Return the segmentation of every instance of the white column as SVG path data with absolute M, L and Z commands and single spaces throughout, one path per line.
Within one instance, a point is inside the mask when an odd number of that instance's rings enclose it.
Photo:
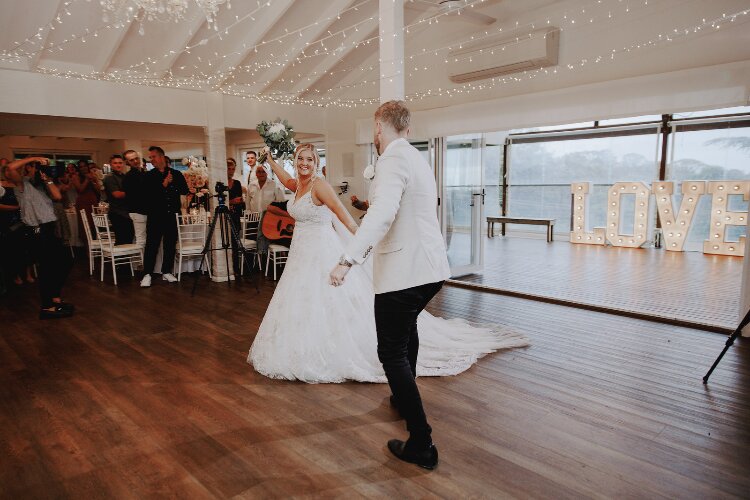
M 209 184 L 212 194 L 215 194 L 214 188 L 217 181 L 227 184 L 226 171 L 226 135 L 223 108 L 223 95 L 217 92 L 207 92 L 205 101 L 206 109 L 205 146 L 206 156 L 209 172 Z M 234 279 L 232 267 L 231 249 L 230 251 L 229 262 L 229 269 L 227 269 L 225 256 L 223 251 L 217 251 L 211 252 L 212 272 L 213 281 L 225 282 L 229 279 Z M 217 221 L 213 236 L 213 248 L 222 248 L 219 220 Z M 211 207 L 212 212 L 216 205 L 216 198 L 212 198 Z
M 744 317 L 750 307 L 750 223 L 747 227 L 747 234 L 745 242 L 746 245 L 743 260 L 741 292 L 740 309 L 739 313 L 738 324 Z M 743 329 L 742 336 L 746 337 L 750 337 L 750 325 L 749 325 Z
M 380 19 L 379 23 L 380 71 L 380 103 L 392 100 L 403 100 L 405 95 L 404 74 L 404 11 L 403 0 L 380 0 L 379 7 Z

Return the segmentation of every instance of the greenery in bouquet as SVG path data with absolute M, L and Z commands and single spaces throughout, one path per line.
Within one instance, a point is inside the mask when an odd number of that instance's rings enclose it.
M 255 128 L 270 149 L 273 156 L 277 158 L 287 156 L 294 153 L 296 146 L 294 139 L 295 135 L 293 128 L 287 121 L 278 118 L 274 121 L 270 122 L 263 121 Z M 262 153 L 258 161 L 262 164 L 266 159 Z

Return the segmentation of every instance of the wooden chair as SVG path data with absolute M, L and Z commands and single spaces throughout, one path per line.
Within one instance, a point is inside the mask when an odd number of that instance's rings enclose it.
M 107 261 L 111 262 L 113 275 L 114 284 L 117 285 L 116 265 L 130 264 L 131 276 L 134 276 L 134 272 L 133 263 L 143 264 L 143 258 L 142 249 L 137 245 L 132 243 L 128 244 L 114 245 L 114 239 L 107 214 L 92 214 L 96 233 L 101 249 L 101 272 L 100 279 L 104 282 L 104 266 Z

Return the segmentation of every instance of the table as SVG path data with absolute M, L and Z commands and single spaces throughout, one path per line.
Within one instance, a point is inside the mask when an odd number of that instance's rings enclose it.
M 502 216 L 494 217 L 487 216 L 488 230 L 488 237 L 494 237 L 494 223 L 501 223 L 501 235 L 505 236 L 505 225 L 509 223 L 516 224 L 539 225 L 547 227 L 547 242 L 552 242 L 555 219 Z

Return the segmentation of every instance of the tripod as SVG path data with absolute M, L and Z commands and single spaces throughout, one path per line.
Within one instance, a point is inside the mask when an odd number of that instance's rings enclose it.
M 230 264 L 229 259 L 229 252 L 230 244 L 234 242 L 234 248 L 241 252 L 240 258 L 244 259 L 244 264 L 248 265 L 252 276 L 256 259 L 252 259 L 252 265 L 248 260 L 248 253 L 239 235 L 238 230 L 225 203 L 225 197 L 226 187 L 222 182 L 217 182 L 215 189 L 216 190 L 217 206 L 215 207 L 201 254 L 201 262 L 198 271 L 195 276 L 191 296 L 194 295 L 200 275 L 202 274 L 203 266 L 207 254 L 212 251 L 224 251 L 227 273 L 227 282 L 231 287 L 231 279 L 229 279 Z M 212 249 L 213 235 L 218 220 L 219 226 L 219 230 L 221 238 L 221 247 Z M 254 283 L 256 291 L 259 293 L 259 288 L 256 276 Z
M 709 378 L 714 370 L 721 360 L 728 349 L 732 346 L 734 342 L 741 333 L 744 327 L 750 323 L 750 309 L 738 326 L 736 330 L 731 334 L 726 343 L 724 348 L 713 364 L 709 370 L 703 378 L 703 383 L 706 384 Z

